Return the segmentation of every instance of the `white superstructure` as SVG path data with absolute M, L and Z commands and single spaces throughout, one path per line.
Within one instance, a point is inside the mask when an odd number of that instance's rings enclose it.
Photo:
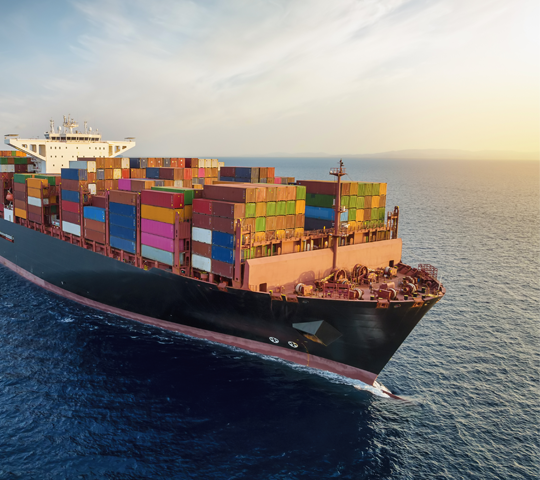
M 129 137 L 122 141 L 103 141 L 98 131 L 94 132 L 90 129 L 85 121 L 83 131 L 76 130 L 79 126 L 69 115 L 64 117 L 63 125 L 55 129 L 53 120 L 50 121 L 50 130 L 44 134 L 44 139 L 21 139 L 18 134 L 8 134 L 4 136 L 4 143 L 20 151 L 33 158 L 39 173 L 60 173 L 60 168 L 69 168 L 69 162 L 79 158 L 108 157 L 108 158 L 122 155 L 136 145 L 133 137 Z

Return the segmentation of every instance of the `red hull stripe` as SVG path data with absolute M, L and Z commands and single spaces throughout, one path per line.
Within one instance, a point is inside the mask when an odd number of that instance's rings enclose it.
M 92 308 L 133 320 L 190 336 L 244 349 L 253 352 L 280 358 L 300 365 L 334 373 L 350 378 L 359 380 L 372 386 L 378 375 L 367 371 L 303 352 L 291 350 L 271 344 L 265 344 L 251 340 L 174 323 L 138 314 L 97 302 L 72 293 L 49 283 L 25 270 L 1 256 L 0 263 L 31 282 L 43 288 L 61 296 Z

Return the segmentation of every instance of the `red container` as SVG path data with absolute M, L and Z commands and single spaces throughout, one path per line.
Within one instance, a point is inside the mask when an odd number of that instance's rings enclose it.
M 109 201 L 114 203 L 118 203 L 127 205 L 131 205 L 133 206 L 137 204 L 138 193 L 119 190 L 111 190 L 109 193 Z
M 212 259 L 211 272 L 214 274 L 219 275 L 223 277 L 231 279 L 235 276 L 233 275 L 234 271 L 234 265 L 224 262 Z
M 19 192 L 26 193 L 26 183 L 19 183 L 15 182 L 14 185 L 14 192 Z
M 91 219 L 85 218 L 84 221 L 84 225 L 85 229 L 93 230 L 94 231 L 100 233 L 105 234 L 105 224 L 104 222 L 100 222 Z
M 26 193 L 23 191 L 14 191 L 13 194 L 15 200 L 25 201 L 26 199 Z M 16 183 L 15 185 L 17 185 Z
M 234 167 L 227 167 L 223 166 L 225 167 L 221 167 L 220 173 L 221 177 L 235 177 L 235 172 L 236 168 Z
M 193 213 L 198 213 L 207 215 L 211 215 L 213 214 L 213 210 L 212 206 L 213 204 L 213 200 L 205 199 L 194 198 L 193 201 Z
M 122 169 L 121 171 L 121 175 L 122 179 L 129 179 L 130 177 L 130 169 L 128 168 L 126 169 Z
M 195 254 L 200 255 L 207 258 L 212 258 L 212 245 L 200 242 L 194 241 L 192 243 L 192 253 Z
M 275 167 L 268 167 L 267 170 L 268 170 L 267 175 L 268 178 L 274 178 L 275 176 Z
M 203 192 L 203 198 L 206 198 L 214 200 L 218 200 L 236 203 L 252 203 L 256 202 L 256 190 L 254 187 L 242 185 L 223 184 L 205 185 Z
M 15 173 L 27 173 L 28 171 L 28 165 L 15 165 L 15 169 L 14 167 Z
M 212 230 L 231 234 L 235 234 L 235 230 L 236 220 L 227 218 L 219 217 L 212 217 Z
M 80 204 L 78 203 L 67 201 L 62 201 L 62 210 L 65 211 L 80 214 Z
M 184 193 L 174 193 L 170 192 L 146 190 L 141 192 L 141 203 L 145 205 L 149 205 L 158 207 L 179 209 L 184 207 Z
M 191 180 L 193 177 L 193 173 L 191 168 L 184 168 L 184 180 Z
M 61 187 L 63 190 L 78 191 L 79 191 L 80 187 L 80 184 L 78 180 L 74 180 L 62 179 Z
M 134 192 L 140 192 L 144 190 L 150 190 L 153 185 L 154 187 L 155 183 L 153 180 L 140 179 L 131 179 L 131 190 Z
M 96 173 L 94 172 L 87 172 L 87 181 L 90 183 L 95 183 L 97 179 L 96 177 Z
M 245 216 L 245 204 L 239 203 L 235 203 L 219 201 L 213 201 L 213 215 L 215 216 L 227 218 L 232 219 L 243 219 Z
M 95 195 L 97 196 L 92 196 L 91 199 L 92 206 L 105 209 L 106 207 L 106 197 L 104 196 L 99 196 Z
M 185 169 L 181 168 L 172 168 L 174 167 L 168 168 L 160 168 L 159 174 L 159 178 L 161 179 L 174 180 L 183 180 L 184 178 L 184 173 Z
M 207 229 L 212 229 L 213 222 L 213 218 L 216 218 L 211 216 L 198 213 L 193 213 L 192 222 L 193 227 L 195 227 Z
M 81 223 L 81 216 L 78 214 L 63 210 L 62 211 L 62 220 L 67 222 L 76 224 L 80 225 Z
M 42 218 L 41 214 L 37 214 L 29 212 L 28 215 L 28 220 L 40 224 L 42 223 Z
M 84 235 L 86 239 L 91 240 L 92 240 L 99 243 L 104 244 L 106 243 L 106 238 L 105 233 L 100 232 L 85 228 L 84 231 Z
M 14 207 L 19 209 L 26 210 L 26 205 L 25 201 L 19 200 L 14 200 Z
M 30 213 L 32 213 L 41 217 L 42 212 L 42 208 L 37 206 L 31 205 L 29 205 L 27 206 L 29 214 Z

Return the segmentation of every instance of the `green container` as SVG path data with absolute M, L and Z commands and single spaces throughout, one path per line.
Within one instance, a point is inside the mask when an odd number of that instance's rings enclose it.
M 285 201 L 278 201 L 276 204 L 276 215 L 280 216 L 288 214 L 287 213 L 287 202 Z
M 174 193 L 184 193 L 184 203 L 187 205 L 192 205 L 196 190 L 194 189 L 186 189 L 179 187 L 171 187 L 155 186 L 150 188 L 153 190 L 169 192 Z
M 311 194 L 307 194 L 306 199 L 306 205 L 309 206 L 328 208 L 332 208 L 334 205 L 335 198 L 333 195 Z
M 365 192 L 365 187 L 366 183 L 364 182 L 358 182 L 358 191 L 357 195 L 360 197 L 361 195 L 362 197 L 366 195 Z
M 17 183 L 22 183 L 22 184 L 26 183 L 26 178 L 33 178 L 34 174 L 33 174 L 18 173 L 14 174 L 14 182 Z
M 14 164 L 17 165 L 24 165 L 28 164 L 28 161 L 26 157 L 16 157 L 14 160 Z
M 378 207 L 376 208 L 372 208 L 371 211 L 371 220 L 378 220 L 379 217 L 377 216 L 379 215 L 378 210 L 379 210 Z
M 262 232 L 266 231 L 266 217 L 257 217 L 255 223 L 255 231 L 258 232 Z
M 356 204 L 356 208 L 359 209 L 363 209 L 365 201 L 364 196 L 358 196 L 357 199 Z
M 57 205 L 53 205 L 52 207 L 51 205 L 51 214 L 57 214 L 58 212 L 58 207 Z
M 246 203 L 245 217 L 248 218 L 255 218 L 256 216 L 256 203 Z
M 306 198 L 306 187 L 304 186 L 296 186 L 296 199 L 299 200 L 305 200 Z
M 372 196 L 373 184 L 371 183 L 366 183 L 365 186 L 365 195 L 368 196 Z
M 356 209 L 349 209 L 348 218 L 351 221 L 356 221 Z
M 295 215 L 296 213 L 296 202 L 294 201 L 287 201 L 286 204 L 286 215 Z
M 276 214 L 276 202 L 267 202 L 267 210 L 266 215 L 269 216 L 275 216 Z
M 341 196 L 341 206 L 349 207 L 350 196 Z
M 7 157 L 0 157 L 0 165 L 4 165 L 8 164 L 8 160 Z
M 378 215 L 378 219 L 382 221 L 385 221 L 385 207 L 379 207 Z
M 373 183 L 372 191 L 372 195 L 374 196 L 378 196 L 380 191 L 380 183 Z
M 11 150 L 11 155 L 12 157 L 16 157 L 17 152 L 18 151 L 14 150 L 12 152 Z

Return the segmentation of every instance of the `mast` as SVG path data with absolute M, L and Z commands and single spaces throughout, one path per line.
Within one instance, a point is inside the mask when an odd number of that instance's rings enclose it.
M 341 177 L 347 173 L 343 167 L 343 162 L 340 158 L 339 168 L 334 168 L 330 169 L 330 175 L 337 176 L 337 188 L 335 206 L 335 219 L 334 232 L 333 255 L 333 270 L 337 270 L 337 255 L 338 251 L 340 218 L 341 208 Z

